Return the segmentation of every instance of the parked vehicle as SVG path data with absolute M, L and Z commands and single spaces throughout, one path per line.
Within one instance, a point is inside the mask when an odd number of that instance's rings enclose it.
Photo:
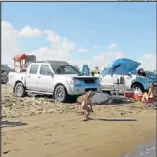
M 100 82 L 102 91 L 110 91 L 112 86 L 113 86 L 117 79 L 121 79 L 119 78 L 124 77 L 125 85 L 125 89 L 128 90 L 132 90 L 136 91 L 137 90 L 142 92 L 147 91 L 149 87 L 149 83 L 153 82 L 156 86 L 156 78 L 155 80 L 150 78 L 151 77 L 144 77 L 136 75 L 135 70 L 140 64 L 134 61 L 132 61 L 133 63 L 130 62 L 128 68 L 127 67 L 128 62 L 126 58 L 126 66 L 124 62 L 124 64 L 113 64 L 116 66 L 110 66 L 103 69 L 100 74 Z M 121 60 L 123 60 L 122 58 Z M 135 72 L 132 72 L 133 71 Z
M 150 71 L 145 71 L 146 75 L 147 78 L 153 81 L 153 82 L 156 86 L 157 76 L 154 72 Z M 137 75 L 137 70 L 135 70 L 130 73 L 133 75 Z
M 13 72 L 9 73 L 9 83 L 13 88 L 14 92 L 17 97 L 21 97 L 26 96 L 27 92 L 43 94 L 54 95 L 55 99 L 60 102 L 65 102 L 69 96 L 77 95 L 81 95 L 85 92 L 89 91 L 90 90 L 95 91 L 99 91 L 100 89 L 100 83 L 98 78 L 97 77 L 89 76 L 83 76 L 78 70 L 78 69 L 73 66 L 68 64 L 68 63 L 61 61 L 48 61 L 44 62 L 40 62 L 30 63 L 27 68 L 26 72 L 20 73 Z
M 1 65 L 1 83 L 2 83 L 6 84 L 8 81 L 8 76 L 9 72 L 11 72 L 15 71 L 6 65 Z

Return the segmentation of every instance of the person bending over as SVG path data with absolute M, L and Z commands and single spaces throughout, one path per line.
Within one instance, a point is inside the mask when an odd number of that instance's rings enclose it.
M 90 91 L 85 94 L 77 98 L 77 105 L 81 105 L 82 109 L 86 111 L 85 117 L 84 121 L 87 121 L 93 119 L 89 117 L 90 113 L 93 112 L 93 108 L 92 105 L 91 100 L 94 94 L 92 91 Z

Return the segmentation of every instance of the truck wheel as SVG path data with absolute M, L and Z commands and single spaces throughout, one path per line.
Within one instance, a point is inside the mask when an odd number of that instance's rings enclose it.
M 144 89 L 142 85 L 137 83 L 138 84 L 134 84 L 132 88 L 132 89 L 134 92 L 137 91 L 141 91 L 143 94 L 144 90 Z
M 60 102 L 65 102 L 68 95 L 64 86 L 62 85 L 60 85 L 56 87 L 55 91 L 54 95 L 55 93 L 54 97 L 55 95 L 55 100 L 59 101 Z
M 15 86 L 15 95 L 18 97 L 24 97 L 26 94 L 24 86 L 23 87 L 22 83 L 17 83 Z

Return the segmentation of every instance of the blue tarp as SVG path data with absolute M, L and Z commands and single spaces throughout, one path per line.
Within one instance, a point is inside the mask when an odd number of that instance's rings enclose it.
M 113 62 L 112 63 L 112 64 L 107 67 L 112 69 L 112 74 L 114 74 L 116 72 L 126 74 L 136 69 L 136 68 L 141 64 L 133 60 L 125 58 L 121 58 L 123 59 L 118 59 Z

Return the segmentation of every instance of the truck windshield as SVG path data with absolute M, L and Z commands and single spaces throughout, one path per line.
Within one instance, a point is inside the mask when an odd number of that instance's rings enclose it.
M 80 75 L 81 74 L 79 70 L 78 69 L 71 65 L 63 65 L 61 66 L 52 66 L 52 67 L 54 70 L 56 74 L 76 74 Z

